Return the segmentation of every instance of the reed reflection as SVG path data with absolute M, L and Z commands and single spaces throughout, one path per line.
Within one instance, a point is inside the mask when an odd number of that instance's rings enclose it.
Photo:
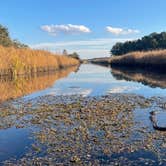
M 147 85 L 153 88 L 160 87 L 160 88 L 165 89 L 166 87 L 166 72 L 159 70 L 161 71 L 149 69 L 142 68 L 144 69 L 138 68 L 140 69 L 136 68 L 116 67 L 112 67 L 111 72 L 112 75 L 118 80 L 122 80 L 131 81 L 140 82 L 145 85 Z
M 16 98 L 33 93 L 33 92 L 42 90 L 47 88 L 53 85 L 57 80 L 62 78 L 67 77 L 68 74 L 72 72 L 76 72 L 78 68 L 78 66 L 74 66 L 64 69 L 54 72 L 38 73 L 39 74 L 25 76 L 14 78 L 4 77 L 0 78 L 0 102 L 7 101 L 5 100 Z

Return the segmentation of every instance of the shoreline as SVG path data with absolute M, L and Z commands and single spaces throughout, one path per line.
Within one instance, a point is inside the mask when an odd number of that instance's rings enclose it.
M 80 64 L 79 60 L 73 58 L 65 55 L 52 53 L 48 51 L 40 50 L 36 50 L 28 48 L 22 48 L 6 47 L 0 46 L 0 76 L 7 75 L 14 77 L 16 77 L 19 75 L 29 74 L 30 75 L 34 73 L 45 72 L 47 72 L 51 70 L 57 70 L 66 67 Z
M 14 77 L 12 76 L 4 76 L 0 77 L 0 91 L 1 95 L 0 98 L 0 102 L 2 102 L 6 100 L 13 99 L 26 95 L 33 93 L 33 92 L 43 90 L 53 85 L 57 80 L 65 77 L 68 76 L 69 73 L 77 71 L 79 66 L 77 65 L 73 66 L 70 66 L 56 70 L 52 70 L 43 72 L 39 72 L 30 74 L 19 75 Z
M 0 79 L 2 79 L 6 77 L 6 78 L 9 77 L 7 78 L 23 77 L 27 77 L 32 76 L 32 77 L 36 75 L 53 73 L 58 72 L 58 71 L 68 69 L 68 68 L 78 66 L 78 68 L 80 64 L 74 64 L 72 65 L 60 66 L 59 68 L 55 67 L 50 67 L 52 66 L 47 67 L 46 65 L 46 67 L 42 67 L 32 68 L 27 69 L 28 72 L 26 72 L 26 70 L 22 73 L 13 73 L 15 72 L 11 69 L 0 69 Z
M 140 68 L 156 70 L 162 71 L 161 70 L 165 69 L 166 63 L 166 50 L 151 50 L 153 51 L 131 52 L 123 55 L 117 56 L 119 55 L 109 57 L 99 58 L 89 59 L 88 62 L 91 63 L 107 66 L 116 67 L 121 67 L 136 68 Z

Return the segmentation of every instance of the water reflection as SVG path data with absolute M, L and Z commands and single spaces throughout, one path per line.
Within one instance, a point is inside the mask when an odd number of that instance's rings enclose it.
M 33 92 L 42 90 L 47 88 L 53 85 L 57 80 L 65 77 L 70 73 L 74 71 L 76 72 L 78 70 L 78 66 L 74 66 L 66 69 L 63 69 L 55 72 L 45 73 L 39 73 L 32 76 L 26 76 L 18 77 L 14 79 L 7 77 L 0 78 L 0 102 L 2 102 L 6 100 L 19 97 L 30 94 Z
M 159 87 L 163 89 L 165 89 L 166 87 L 166 72 L 153 70 L 151 69 L 132 68 L 120 67 L 113 67 L 111 70 L 111 74 L 118 80 L 122 80 L 138 82 L 142 83 L 143 85 L 147 85 L 153 88 Z

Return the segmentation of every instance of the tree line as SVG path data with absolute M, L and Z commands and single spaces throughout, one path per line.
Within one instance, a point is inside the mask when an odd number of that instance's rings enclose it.
M 29 47 L 26 45 L 21 43 L 17 40 L 16 39 L 14 40 L 11 39 L 9 33 L 8 29 L 2 25 L 0 25 L 0 45 L 4 46 L 5 47 L 11 47 L 12 46 L 16 48 L 22 48 Z
M 157 33 L 155 32 L 149 35 L 145 36 L 140 39 L 132 41 L 127 41 L 123 43 L 121 42 L 116 43 L 112 48 L 110 52 L 111 54 L 116 56 L 125 54 L 130 52 L 139 51 L 148 51 L 153 50 L 166 49 L 166 32 Z

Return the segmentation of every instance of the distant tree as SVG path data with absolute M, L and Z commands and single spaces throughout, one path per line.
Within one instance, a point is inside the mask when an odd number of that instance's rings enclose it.
M 68 54 L 68 56 L 69 56 L 76 59 L 80 60 L 80 58 L 78 54 L 79 53 L 73 52 L 72 54 Z
M 161 32 L 163 33 L 151 33 L 150 35 L 142 37 L 142 38 L 137 40 L 131 41 L 127 41 L 123 43 L 117 43 L 112 47 L 111 51 L 110 51 L 112 55 L 121 55 L 125 54 L 129 52 L 138 51 L 144 51 L 160 49 L 166 49 L 166 32 Z
M 2 45 L 8 47 L 6 46 L 11 46 L 12 44 L 12 42 L 9 36 L 9 33 L 7 28 L 1 25 L 0 26 L 0 45 Z
M 68 54 L 67 50 L 65 48 L 63 51 L 63 55 L 67 56 Z
M 28 46 L 19 42 L 19 41 L 15 39 L 14 41 L 13 39 L 13 46 L 17 48 L 28 48 Z
M 29 46 L 26 45 L 21 43 L 17 40 L 13 40 L 11 39 L 7 28 L 1 25 L 0 26 L 0 45 L 5 46 L 3 47 L 8 47 L 12 46 L 18 48 L 24 48 Z
M 120 55 L 122 52 L 123 43 L 117 42 L 119 43 L 117 43 L 112 47 L 111 52 L 113 55 Z

